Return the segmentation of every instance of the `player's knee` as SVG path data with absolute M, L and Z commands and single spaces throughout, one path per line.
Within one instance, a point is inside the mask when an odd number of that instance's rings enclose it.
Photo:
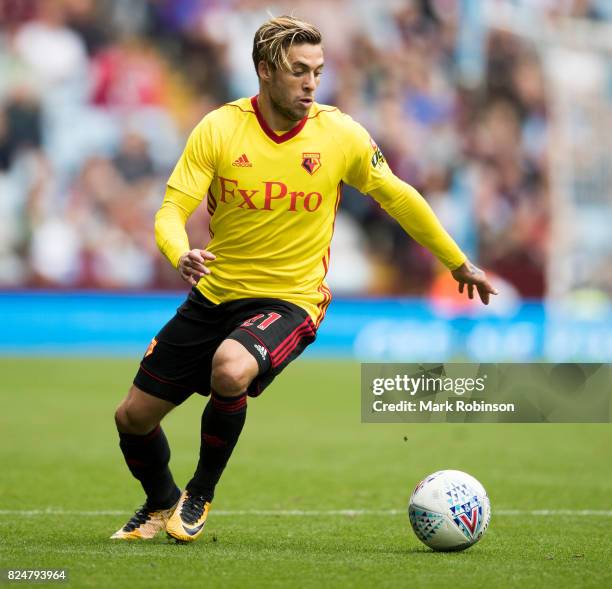
M 249 352 L 237 341 L 229 339 L 223 342 L 214 355 L 212 362 L 211 387 L 218 394 L 224 396 L 235 396 L 244 392 L 258 373 L 259 369 L 257 362 Z
M 217 363 L 213 365 L 211 381 L 211 388 L 218 394 L 224 396 L 232 396 L 242 394 L 248 387 L 254 377 L 250 372 L 241 362 L 234 360 L 225 360 Z
M 115 421 L 118 431 L 124 433 L 128 433 L 138 435 L 143 435 L 149 432 L 156 424 L 152 424 L 146 417 L 136 410 L 134 406 L 126 400 L 121 403 L 115 412 Z
M 115 411 L 114 416 L 116 426 L 119 431 L 123 431 L 127 426 L 127 417 L 125 413 L 125 402 L 122 402 Z

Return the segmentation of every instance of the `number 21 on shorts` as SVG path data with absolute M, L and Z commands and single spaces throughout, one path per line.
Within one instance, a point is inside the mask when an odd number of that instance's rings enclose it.
M 258 314 L 242 323 L 241 327 L 250 327 L 254 325 L 257 321 L 265 317 L 267 317 L 257 325 L 258 329 L 263 331 L 273 323 L 283 316 L 275 312 L 271 312 L 266 315 L 264 314 Z

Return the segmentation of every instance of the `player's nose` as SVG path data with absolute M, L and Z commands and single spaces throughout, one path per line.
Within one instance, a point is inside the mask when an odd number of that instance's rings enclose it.
M 306 76 L 305 77 L 303 83 L 303 89 L 306 90 L 314 90 L 316 87 L 316 79 L 313 71 Z

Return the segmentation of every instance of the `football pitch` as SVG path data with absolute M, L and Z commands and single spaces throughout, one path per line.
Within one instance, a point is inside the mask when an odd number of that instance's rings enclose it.
M 562 424 L 361 424 L 358 363 L 297 360 L 259 399 L 250 400 L 246 427 L 218 490 L 204 536 L 192 545 L 176 545 L 161 537 L 141 543 L 113 543 L 108 538 L 144 500 L 121 459 L 112 414 L 131 381 L 138 360 L 1 358 L 1 385 L 0 569 L 66 569 L 71 587 L 324 587 L 612 587 L 611 533 L 612 517 L 612 428 L 607 424 L 582 425 Z M 476 476 L 488 491 L 492 506 L 491 526 L 481 542 L 465 552 L 440 554 L 427 549 L 412 533 L 406 512 L 408 498 L 415 484 L 428 473 L 445 468 L 464 470 Z M 180 486 L 189 479 L 196 464 L 203 397 L 194 396 L 166 419 L 164 426 L 172 447 L 171 467 Z

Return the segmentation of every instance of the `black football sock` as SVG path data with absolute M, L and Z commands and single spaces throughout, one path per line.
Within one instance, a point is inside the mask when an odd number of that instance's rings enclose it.
M 144 435 L 127 434 L 119 432 L 120 446 L 129 469 L 134 477 L 140 481 L 146 494 L 149 507 L 157 509 L 169 508 L 177 501 L 180 495 L 180 491 L 177 487 L 168 466 L 170 455 L 170 448 L 166 437 L 160 425 L 157 425 L 152 431 Z
M 237 442 L 246 419 L 247 405 L 247 393 L 234 397 L 223 397 L 213 392 L 203 412 L 201 424 L 201 442 L 199 463 L 193 477 L 186 487 L 190 492 L 202 495 L 210 502 L 213 498 L 215 488 Z

